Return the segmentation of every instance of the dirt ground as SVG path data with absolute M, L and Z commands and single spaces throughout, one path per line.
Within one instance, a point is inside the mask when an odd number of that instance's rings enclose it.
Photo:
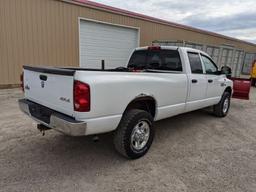
M 93 142 L 91 137 L 69 137 L 51 130 L 43 137 L 36 128 L 36 123 L 20 112 L 17 105 L 17 99 L 22 97 L 21 91 L 17 89 L 9 90 L 0 90 L 0 191 L 43 191 L 47 192 L 52 191 L 70 192 L 77 191 L 89 192 L 104 191 L 153 191 L 176 192 L 183 191 L 190 192 L 199 191 L 204 192 L 209 191 L 234 192 L 256 191 L 256 91 L 255 87 L 252 91 L 252 97 L 250 101 L 233 100 L 229 115 L 225 118 L 220 119 L 210 115 L 207 110 L 202 110 L 185 114 L 155 123 L 156 137 L 148 154 L 142 158 L 134 161 L 127 160 L 117 154 L 113 147 L 111 134 L 102 135 L 99 142 Z

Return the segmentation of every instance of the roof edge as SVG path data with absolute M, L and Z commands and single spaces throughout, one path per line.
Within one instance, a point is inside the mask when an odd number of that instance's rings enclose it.
M 188 30 L 194 32 L 198 32 L 202 34 L 207 34 L 216 37 L 234 41 L 242 43 L 245 43 L 252 46 L 256 46 L 256 44 L 243 40 L 213 32 L 185 25 L 176 23 L 161 19 L 153 17 L 138 13 L 110 6 L 95 2 L 94 2 L 87 0 L 61 0 L 61 1 L 69 3 L 87 7 L 117 14 L 135 18 L 152 22 L 160 24 L 166 25 L 177 28 Z

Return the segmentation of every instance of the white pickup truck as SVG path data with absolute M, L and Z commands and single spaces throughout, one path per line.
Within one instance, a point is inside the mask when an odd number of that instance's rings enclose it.
M 75 136 L 92 135 L 114 131 L 114 144 L 118 152 L 127 157 L 133 159 L 139 158 L 145 154 L 151 146 L 154 136 L 154 130 L 151 123 L 159 120 L 202 108 L 213 106 L 213 114 L 219 117 L 223 117 L 227 115 L 229 108 L 233 84 L 217 67 L 209 56 L 204 52 L 194 49 L 181 47 L 163 46 L 152 46 L 148 47 L 137 48 L 132 54 L 127 67 L 119 67 L 115 69 L 94 69 L 72 68 L 56 68 L 24 66 L 22 81 L 25 98 L 19 100 L 20 109 L 32 118 L 39 123 L 39 128 L 54 129 L 68 135 Z

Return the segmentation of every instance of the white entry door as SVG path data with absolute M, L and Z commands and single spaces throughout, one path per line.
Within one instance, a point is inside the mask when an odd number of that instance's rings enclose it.
M 101 61 L 104 60 L 106 68 L 114 68 L 127 65 L 129 57 L 134 49 L 139 46 L 139 29 L 107 24 L 103 23 L 84 20 L 80 20 L 80 67 L 87 68 L 101 68 Z

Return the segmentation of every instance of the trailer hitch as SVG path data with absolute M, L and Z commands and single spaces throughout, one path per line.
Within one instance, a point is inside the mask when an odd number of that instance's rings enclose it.
M 37 124 L 37 128 L 42 134 L 43 137 L 45 135 L 45 131 L 48 130 L 52 129 L 42 124 Z

